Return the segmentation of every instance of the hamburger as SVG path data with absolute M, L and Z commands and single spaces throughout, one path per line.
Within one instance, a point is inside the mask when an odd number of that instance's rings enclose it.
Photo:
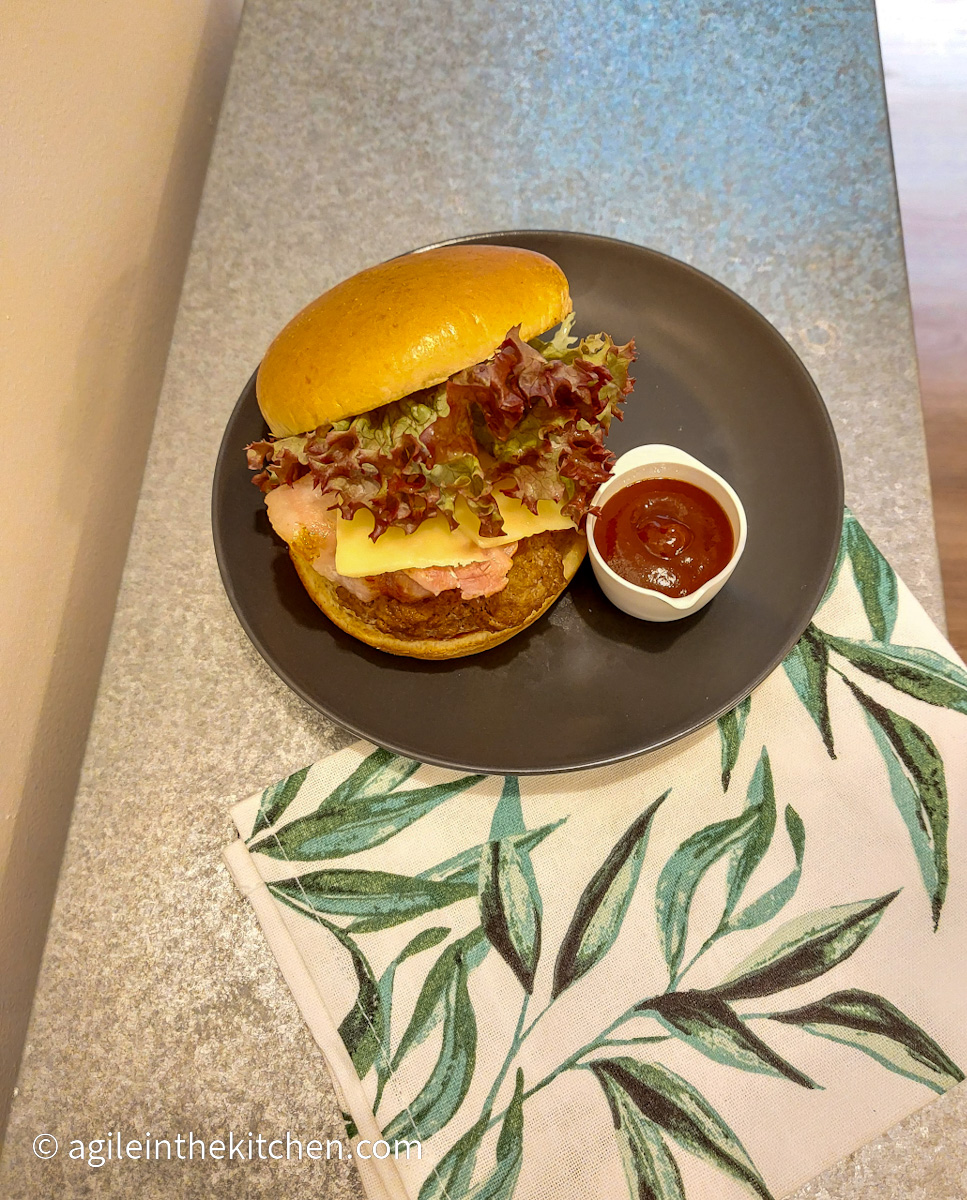
M 462 244 L 418 252 L 372 267 L 337 285 L 302 310 L 273 340 L 257 372 L 256 395 L 270 434 L 246 449 L 274 531 L 285 541 L 301 581 L 318 607 L 343 631 L 384 652 L 427 659 L 451 658 L 481 652 L 514 636 L 541 616 L 569 584 L 586 552 L 585 520 L 592 498 L 614 461 L 603 440 L 632 384 L 627 372 L 635 356 L 633 343 L 618 347 L 607 334 L 572 338 L 573 316 L 567 281 L 559 266 L 539 253 L 506 246 Z M 538 337 L 557 326 L 558 332 L 546 342 Z

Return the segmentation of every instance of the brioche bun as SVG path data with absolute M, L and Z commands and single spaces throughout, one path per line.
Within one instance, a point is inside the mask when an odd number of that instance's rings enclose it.
M 479 653 L 514 637 L 544 614 L 570 583 L 586 554 L 586 536 L 575 529 L 532 537 L 523 542 L 509 574 L 506 592 L 477 600 L 463 601 L 447 591 L 432 600 L 405 604 L 407 616 L 413 618 L 409 631 L 392 626 L 392 605 L 400 602 L 387 602 L 388 617 L 363 613 L 372 606 L 362 604 L 341 588 L 315 571 L 308 559 L 290 545 L 289 552 L 303 585 L 322 612 L 346 633 L 375 648 L 395 655 L 433 660 L 442 660 Z M 459 612 L 460 624 L 466 625 L 475 619 L 492 627 L 471 629 L 448 636 L 429 632 L 433 627 L 433 616 L 422 631 L 419 626 L 421 605 L 430 605 L 436 617 L 449 606 L 454 613 Z M 514 624 L 501 625 L 499 613 L 493 612 L 493 605 L 484 605 L 484 600 L 500 600 L 500 605 L 515 613 Z
M 536 252 L 506 246 L 465 244 L 440 247 L 399 257 L 363 271 L 337 285 L 307 306 L 283 329 L 268 348 L 258 372 L 256 387 L 258 403 L 272 434 L 279 437 L 309 432 L 322 424 L 361 414 L 443 381 L 459 371 L 489 358 L 515 325 L 524 341 L 550 330 L 572 311 L 566 277 L 556 263 Z

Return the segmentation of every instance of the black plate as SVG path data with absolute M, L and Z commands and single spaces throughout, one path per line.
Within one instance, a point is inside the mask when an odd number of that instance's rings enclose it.
M 636 339 L 635 390 L 627 403 L 625 421 L 613 424 L 608 444 L 618 454 L 640 443 L 659 442 L 680 446 L 729 479 L 743 500 L 750 525 L 745 555 L 725 590 L 697 615 L 667 625 L 637 621 L 611 606 L 597 587 L 587 559 L 569 589 L 548 614 L 515 639 L 482 654 L 439 664 L 394 657 L 369 648 L 335 628 L 313 605 L 267 520 L 261 495 L 251 483 L 242 448 L 265 434 L 252 379 L 246 385 L 224 434 L 214 477 L 213 523 L 216 554 L 229 599 L 254 646 L 284 681 L 309 704 L 354 732 L 382 746 L 428 763 L 481 772 L 523 774 L 566 771 L 618 761 L 667 744 L 701 727 L 735 705 L 775 668 L 809 623 L 829 580 L 840 536 L 843 500 L 842 472 L 836 439 L 823 401 L 799 358 L 772 325 L 732 291 L 689 266 L 649 249 L 588 234 L 517 231 L 458 239 L 516 245 L 542 252 L 559 263 L 569 278 L 580 333 L 607 331 L 619 342 Z

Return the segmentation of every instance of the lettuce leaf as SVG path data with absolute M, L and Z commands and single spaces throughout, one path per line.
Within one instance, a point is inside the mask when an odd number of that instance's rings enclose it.
M 266 493 L 283 484 L 291 483 L 308 472 L 308 462 L 305 454 L 306 434 L 272 440 L 265 440 L 249 444 L 246 448 L 247 461 L 250 469 L 258 471 L 265 463 L 264 470 L 253 478 L 253 483 Z
M 392 525 L 412 533 L 425 519 L 442 514 L 456 528 L 455 503 L 462 497 L 479 520 L 483 536 L 499 536 L 504 530 L 494 494 L 502 489 L 536 513 L 539 499 L 554 499 L 580 527 L 596 488 L 609 477 L 614 459 L 603 439 L 632 383 L 627 372 L 635 357 L 634 345 L 618 346 L 605 333 L 578 340 L 571 336 L 572 316 L 549 341 L 523 342 L 514 328 L 490 359 L 453 375 L 446 383 L 356 417 L 323 426 L 303 437 L 256 442 L 247 448 L 250 468 L 263 471 L 253 480 L 266 491 L 311 472 L 318 487 L 335 495 L 339 511 L 348 520 L 363 508 L 374 514 L 373 541 Z

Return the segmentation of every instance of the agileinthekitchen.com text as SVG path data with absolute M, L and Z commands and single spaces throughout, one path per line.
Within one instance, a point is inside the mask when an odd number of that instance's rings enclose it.
M 73 1138 L 60 1140 L 51 1134 L 37 1134 L 32 1145 L 34 1155 L 44 1161 L 60 1156 L 96 1168 L 119 1162 L 183 1161 L 188 1162 L 212 1161 L 221 1162 L 320 1161 L 361 1159 L 396 1160 L 423 1157 L 420 1141 L 358 1140 L 351 1144 L 340 1140 L 303 1139 L 288 1132 L 272 1138 L 250 1132 L 240 1134 L 230 1131 L 215 1137 L 198 1136 L 194 1133 L 156 1136 L 149 1131 L 133 1138 L 120 1131 L 110 1130 L 102 1137 L 89 1139 Z

